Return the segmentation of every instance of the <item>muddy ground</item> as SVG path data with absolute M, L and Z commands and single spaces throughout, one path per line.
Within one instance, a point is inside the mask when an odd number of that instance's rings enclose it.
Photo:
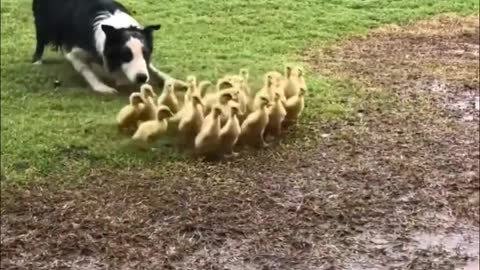
M 333 123 L 318 121 L 305 123 L 308 135 L 292 144 L 284 144 L 268 150 L 247 155 L 240 162 L 213 164 L 194 162 L 158 165 L 164 173 L 160 179 L 155 171 L 118 171 L 96 170 L 87 175 L 80 186 L 60 189 L 54 184 L 7 190 L 2 194 L 1 269 L 346 269 L 463 269 L 478 269 L 479 183 L 479 87 L 479 36 L 478 16 L 465 18 L 443 17 L 402 27 L 386 27 L 362 37 L 355 37 L 328 49 L 305 51 L 305 61 L 321 74 L 347 77 L 367 88 L 368 92 L 357 106 L 355 116 Z

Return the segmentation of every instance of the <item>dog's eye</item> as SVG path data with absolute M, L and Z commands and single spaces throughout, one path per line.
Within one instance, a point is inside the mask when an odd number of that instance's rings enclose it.
M 119 51 L 117 56 L 119 60 L 121 60 L 123 62 L 130 62 L 132 60 L 133 56 L 131 50 L 128 48 L 124 48 L 120 51 Z
M 119 62 L 129 62 L 132 60 L 133 56 L 133 55 L 130 49 L 128 48 L 121 48 L 123 49 L 119 49 L 112 51 L 109 52 L 108 55 L 110 59 Z

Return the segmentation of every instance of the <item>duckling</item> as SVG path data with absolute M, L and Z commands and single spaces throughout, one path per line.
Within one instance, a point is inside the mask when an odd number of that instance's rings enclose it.
M 221 115 L 222 111 L 221 107 L 214 105 L 210 113 L 206 116 L 202 124 L 200 131 L 197 135 L 194 142 L 195 146 L 195 153 L 203 155 L 210 157 L 218 156 L 217 150 L 219 146 L 220 140 L 220 129 L 221 129 L 219 116 Z
M 285 107 L 287 114 L 284 121 L 288 125 L 293 123 L 297 124 L 298 120 L 302 113 L 304 109 L 305 105 L 304 97 L 305 93 L 306 92 L 304 88 L 300 88 L 299 93 L 296 95 L 289 98 L 285 103 Z
M 191 85 L 195 85 L 196 87 L 197 83 L 197 79 L 195 75 L 189 75 L 186 80 L 187 82 L 187 84 Z
M 165 83 L 165 84 L 164 88 L 161 94 L 158 98 L 157 101 L 157 105 L 164 105 L 170 108 L 170 109 L 173 113 L 177 113 L 179 110 L 179 103 L 177 98 L 175 94 L 174 85 L 174 80 L 170 80 Z
M 218 88 L 223 89 L 232 87 L 237 86 L 243 91 L 244 91 L 247 96 L 251 95 L 251 90 L 249 86 L 249 73 L 248 69 L 244 68 L 240 69 L 240 70 L 238 75 L 227 75 L 222 78 L 219 82 Z
M 141 113 L 146 105 L 145 104 L 141 94 L 137 92 L 130 94 L 129 100 L 129 104 L 123 107 L 118 113 L 116 118 L 118 125 L 120 131 L 128 131 L 128 133 L 137 129 L 137 122 Z
M 303 68 L 299 67 L 297 69 L 298 76 L 298 80 L 300 87 L 301 88 L 302 88 L 306 91 L 308 91 L 308 88 L 305 79 L 304 73 L 305 73 Z
M 270 77 L 272 81 L 273 87 L 280 87 L 283 79 L 284 79 L 282 74 L 280 72 L 276 71 L 270 71 L 265 74 L 264 78 L 269 77 Z
M 270 104 L 269 98 L 263 96 L 259 98 L 261 101 L 260 108 L 248 115 L 244 122 L 242 123 L 241 128 L 240 140 L 247 143 L 256 145 L 262 147 L 268 147 L 268 145 L 264 139 L 264 132 L 269 120 L 268 112 L 267 109 Z
M 147 121 L 141 123 L 132 138 L 133 141 L 137 141 L 147 145 L 152 143 L 159 139 L 167 130 L 168 126 L 167 118 L 171 117 L 173 114 L 171 110 L 167 106 L 163 105 L 159 105 L 156 114 L 156 119 Z
M 196 94 L 200 96 L 203 96 L 205 91 L 208 87 L 212 85 L 212 81 L 204 80 L 197 84 L 197 80 L 195 76 L 190 74 L 187 78 L 188 88 L 185 94 L 185 103 L 190 100 L 192 95 Z
M 201 98 L 203 91 L 206 87 L 212 83 L 209 81 L 202 81 L 199 85 L 198 90 L 194 90 L 195 77 L 193 75 L 189 77 L 189 87 L 186 94 L 184 106 L 172 117 L 168 120 L 170 124 L 175 124 L 179 123 L 185 113 L 191 107 L 187 105 L 191 102 L 192 96 L 195 95 Z M 214 95 L 212 94 L 207 98 L 209 99 L 203 99 L 201 102 L 202 105 L 196 105 L 201 107 L 202 112 L 204 115 L 208 114 L 209 110 L 207 112 L 204 105 L 206 100 L 210 107 L 214 102 Z M 225 93 L 220 96 L 221 101 L 225 103 L 231 99 L 231 94 Z
M 281 101 L 281 97 L 279 93 L 274 93 L 274 98 L 273 103 L 268 110 L 269 119 L 268 124 L 265 131 L 265 137 L 270 134 L 276 137 L 280 135 L 281 134 L 281 130 L 282 124 L 287 114 L 286 110 L 283 103 Z
M 227 75 L 221 79 L 217 85 L 217 89 L 222 89 L 219 91 L 223 91 L 227 89 L 235 88 L 239 90 L 238 93 L 239 112 L 238 117 L 242 121 L 247 114 L 249 109 L 250 98 L 248 93 L 250 91 L 243 77 L 239 75 Z M 226 119 L 230 113 L 229 109 L 227 109 L 222 118 L 222 121 Z M 223 88 L 227 86 L 230 88 Z
M 211 81 L 207 80 L 204 80 L 199 83 L 197 89 L 199 90 L 196 93 L 201 97 L 205 95 L 207 88 L 213 85 Z
M 158 96 L 157 95 L 153 89 L 153 87 L 149 84 L 142 84 L 140 88 L 140 92 L 144 98 L 144 99 L 148 99 L 149 102 L 154 103 L 154 99 Z
M 240 94 L 243 91 L 238 91 L 240 92 L 235 92 L 236 98 L 230 98 L 230 93 L 225 93 L 223 97 L 217 104 L 222 110 L 222 114 L 220 116 L 220 122 L 222 126 L 225 125 L 228 120 L 230 116 L 231 111 L 229 103 L 230 104 L 235 104 L 238 108 L 237 116 L 239 120 L 244 119 L 246 114 L 247 114 L 246 111 L 242 111 L 243 106 L 241 105 L 246 105 L 241 103 Z
M 285 79 L 283 83 L 283 87 L 285 95 L 287 99 L 298 94 L 300 88 L 304 88 L 306 91 L 306 85 L 305 80 L 303 74 L 303 69 L 299 67 L 293 68 L 292 66 L 288 65 L 285 68 Z
M 284 89 L 284 87 L 286 80 L 280 72 L 276 71 L 271 71 L 266 73 L 267 76 L 271 76 L 273 80 L 273 87 L 272 85 L 273 90 L 271 93 L 270 100 L 273 100 L 273 92 L 277 92 L 280 94 L 282 102 L 285 102 L 286 100 Z
M 228 84 L 223 84 L 232 87 L 236 87 L 240 90 L 239 95 L 239 113 L 238 117 L 241 122 L 243 121 L 247 114 L 253 111 L 253 101 L 252 96 L 251 89 L 248 82 L 249 74 L 248 69 L 242 67 L 238 75 L 232 75 L 226 76 L 222 79 L 228 82 Z
M 188 75 L 186 80 L 187 82 L 187 91 L 185 92 L 184 99 L 184 104 L 186 104 L 190 99 L 192 95 L 195 90 L 197 83 L 197 81 L 196 76 L 192 75 Z
M 180 143 L 181 146 L 186 145 L 190 146 L 190 143 L 194 142 L 195 137 L 200 131 L 204 118 L 203 105 L 201 99 L 201 97 L 197 95 L 193 95 L 191 99 L 184 107 L 185 108 L 182 112 L 181 118 L 178 126 L 178 130 L 181 136 Z
M 202 80 L 198 85 L 194 85 L 192 88 L 191 92 L 186 94 L 185 99 L 186 100 L 190 100 L 192 95 L 197 95 L 200 97 L 204 96 L 207 88 L 212 85 L 212 82 L 207 80 Z
M 239 154 L 233 151 L 234 147 L 237 142 L 240 135 L 241 129 L 240 123 L 238 118 L 239 110 L 239 104 L 233 101 L 229 101 L 228 106 L 230 110 L 229 118 L 225 125 L 221 128 L 220 133 L 220 146 L 221 152 L 227 156 L 235 157 Z
M 156 119 L 156 108 L 157 108 L 155 103 L 154 100 L 157 96 L 153 90 L 152 86 L 148 84 L 143 84 L 140 89 L 140 93 L 141 95 L 145 105 L 141 111 L 140 116 L 139 114 L 138 120 L 142 122 L 145 121 L 152 120 Z
M 240 75 L 243 79 L 243 84 L 244 82 L 243 89 L 248 96 L 252 95 L 251 94 L 251 90 L 249 86 L 249 73 L 248 69 L 244 68 L 241 68 L 239 74 L 240 72 Z
M 272 74 L 266 74 L 264 80 L 264 84 L 263 88 L 258 91 L 255 95 L 252 104 L 251 112 L 256 111 L 260 108 L 262 103 L 263 103 L 262 98 L 266 98 L 269 100 L 273 100 L 274 94 L 276 89 L 276 85 L 275 78 Z
M 216 88 L 216 90 L 217 92 L 222 90 L 234 87 L 235 84 L 234 83 L 231 75 L 227 75 L 217 81 Z
M 205 114 L 208 114 L 211 110 L 214 105 L 219 103 L 222 105 L 226 105 L 226 104 L 229 100 L 233 100 L 238 102 L 239 98 L 240 91 L 237 87 L 233 87 L 227 89 L 219 90 L 218 87 L 216 92 L 210 93 L 207 94 L 203 97 L 202 102 L 204 105 Z

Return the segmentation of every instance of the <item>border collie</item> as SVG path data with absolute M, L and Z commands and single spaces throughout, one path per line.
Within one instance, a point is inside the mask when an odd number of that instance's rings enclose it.
M 151 75 L 155 75 L 159 80 L 163 81 L 171 77 L 156 69 L 150 61 L 153 50 L 153 32 L 160 29 L 160 25 L 150 25 L 143 27 L 133 18 L 128 10 L 121 3 L 111 0 L 33 0 L 32 8 L 34 17 L 36 32 L 36 48 L 31 61 L 35 64 L 41 64 L 45 46 L 51 44 L 62 51 L 65 57 L 73 66 L 76 71 L 80 73 L 94 91 L 107 94 L 112 94 L 118 91 L 102 82 L 94 72 L 94 68 L 100 66 L 103 71 L 115 78 L 116 85 L 135 84 L 141 84 L 149 82 Z

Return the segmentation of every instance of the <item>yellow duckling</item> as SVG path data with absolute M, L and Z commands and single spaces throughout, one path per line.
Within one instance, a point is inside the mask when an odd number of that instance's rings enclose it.
M 238 103 L 240 90 L 235 87 L 231 87 L 233 88 L 229 88 L 221 90 L 216 89 L 218 90 L 216 92 L 210 93 L 207 94 L 203 97 L 202 102 L 204 106 L 205 114 L 211 113 L 210 112 L 213 106 L 219 103 L 222 105 L 226 105 L 228 101 L 233 100 L 237 102 Z
M 237 115 L 239 118 L 245 116 L 246 112 L 245 113 L 240 110 L 241 105 L 240 104 L 240 95 L 241 91 L 240 90 L 236 90 L 233 92 L 225 92 L 220 98 L 216 105 L 220 107 L 222 111 L 222 113 L 220 116 L 220 122 L 222 126 L 225 125 L 229 118 L 230 114 L 230 108 L 229 104 L 234 104 L 229 102 L 234 102 L 239 108 L 238 114 Z
M 182 109 L 182 113 L 178 127 L 179 132 L 181 137 L 180 142 L 181 145 L 186 145 L 190 146 L 192 142 L 193 143 L 196 136 L 200 131 L 204 118 L 203 105 L 200 96 L 194 94 L 191 99 L 184 107 L 186 109 Z
M 171 117 L 173 114 L 167 106 L 159 105 L 156 114 L 156 119 L 147 121 L 140 124 L 137 130 L 133 136 L 132 135 L 132 140 L 140 142 L 144 144 L 151 144 L 156 141 L 167 131 L 168 125 L 167 118 Z
M 195 86 L 197 85 L 197 79 L 195 75 L 189 75 L 186 80 L 188 85 L 192 85 Z
M 239 104 L 235 102 L 231 101 L 227 103 L 230 110 L 229 117 L 225 125 L 221 128 L 220 133 L 220 151 L 224 154 L 228 156 L 236 156 L 239 154 L 234 151 L 234 147 L 237 142 L 241 132 L 241 128 L 240 123 L 238 118 L 239 110 Z
M 244 91 L 247 96 L 251 95 L 251 90 L 249 86 L 249 73 L 248 69 L 244 68 L 240 69 L 240 70 L 238 75 L 227 75 L 222 78 L 219 82 L 217 86 L 221 89 L 229 88 L 235 86 L 235 85 L 240 86 L 241 90 Z
M 116 118 L 118 125 L 120 131 L 127 131 L 127 133 L 134 132 L 137 128 L 137 122 L 139 119 L 139 117 L 146 105 L 145 104 L 141 94 L 137 92 L 131 94 L 129 98 L 129 104 L 123 107 L 118 113 Z
M 241 121 L 243 120 L 245 115 L 248 113 L 247 106 L 249 99 L 244 90 L 244 80 L 242 76 L 236 75 L 227 75 L 220 79 L 217 83 L 217 93 L 227 93 L 231 94 L 233 100 L 239 104 L 239 112 L 238 116 Z M 221 124 L 224 125 L 228 119 L 230 114 L 230 108 L 225 104 L 230 100 L 223 100 L 226 102 L 219 102 L 217 97 L 216 99 L 215 94 L 216 93 L 212 93 L 207 96 L 205 100 L 206 106 L 206 110 L 209 111 L 212 104 L 216 104 L 220 103 L 223 112 L 221 116 Z
M 287 101 L 286 100 L 284 89 L 285 82 L 286 80 L 280 72 L 275 71 L 271 71 L 266 73 L 267 76 L 271 76 L 273 79 L 273 87 L 272 87 L 274 91 L 270 92 L 271 96 L 270 95 L 270 99 L 272 102 L 274 95 L 273 97 L 273 92 L 277 92 L 280 94 L 282 103 L 283 102 Z
M 173 113 L 177 113 L 179 110 L 179 103 L 177 98 L 175 94 L 174 83 L 176 83 L 172 80 L 168 80 L 165 84 L 164 88 L 161 94 L 158 98 L 157 101 L 157 105 L 164 105 L 170 108 L 170 109 Z
M 248 69 L 240 69 L 240 75 L 233 75 L 224 77 L 224 80 L 228 81 L 232 87 L 235 87 L 239 89 L 238 97 L 239 109 L 240 114 L 238 115 L 242 122 L 244 120 L 244 116 L 246 116 L 250 110 L 251 104 L 250 92 L 250 88 L 248 84 Z
M 195 150 L 196 154 L 204 155 L 210 157 L 218 156 L 218 149 L 220 141 L 220 121 L 219 117 L 222 113 L 222 109 L 218 106 L 213 106 L 211 111 L 205 118 L 202 124 L 200 131 L 195 139 Z
M 269 107 L 268 110 L 269 119 L 268 124 L 265 131 L 265 137 L 270 134 L 276 137 L 280 136 L 282 124 L 287 114 L 287 112 L 284 106 L 284 105 L 281 101 L 281 97 L 279 93 L 274 93 L 274 98 L 272 106 Z
M 141 111 L 139 118 L 140 122 L 156 119 L 156 105 L 153 99 L 157 96 L 153 90 L 152 86 L 148 84 L 143 84 L 140 89 L 140 93 L 144 102 L 145 105 Z
M 300 88 L 307 89 L 306 86 L 305 80 L 303 74 L 304 73 L 302 68 L 298 67 L 293 68 L 292 66 L 288 65 L 285 68 L 285 79 L 283 83 L 283 87 L 285 95 L 287 99 L 296 95 L 297 95 L 300 90 Z
M 217 81 L 216 88 L 216 90 L 217 92 L 222 90 L 234 87 L 235 85 L 233 76 L 229 75 L 227 75 Z
M 187 77 L 188 88 L 184 98 L 185 102 L 185 103 L 191 100 L 192 95 L 197 95 L 201 97 L 204 95 L 207 88 L 213 84 L 209 81 L 207 80 L 201 81 L 197 86 L 197 80 L 195 76 L 191 75 Z
M 195 75 L 189 75 L 186 80 L 187 84 L 187 89 L 184 95 L 184 104 L 185 104 L 189 101 L 190 101 L 192 95 L 195 90 L 195 88 L 197 84 L 197 80 Z
M 299 67 L 297 67 L 298 81 L 300 88 L 302 88 L 306 91 L 308 91 L 308 88 L 305 79 L 304 73 L 305 73 L 303 68 Z
M 262 103 L 263 103 L 262 98 L 266 98 L 271 101 L 272 99 L 273 101 L 274 93 L 277 92 L 280 94 L 282 94 L 277 91 L 278 90 L 276 78 L 271 74 L 266 74 L 264 80 L 264 84 L 263 88 L 258 91 L 255 95 L 255 96 L 253 100 L 251 111 L 256 111 L 261 107 Z
M 296 95 L 289 98 L 285 103 L 285 107 L 287 114 L 285 118 L 285 123 L 288 125 L 293 123 L 297 124 L 298 120 L 302 113 L 304 109 L 305 105 L 304 97 L 305 93 L 306 92 L 304 88 L 300 88 L 299 93 Z
M 201 97 L 202 97 L 206 94 L 206 90 L 211 86 L 213 85 L 211 81 L 207 80 L 202 80 L 198 85 L 197 89 L 194 94 L 196 94 Z
M 239 74 L 240 72 L 240 75 L 243 79 L 243 84 L 242 88 L 246 94 L 247 96 L 251 96 L 251 89 L 249 85 L 249 73 L 248 69 L 244 68 L 241 68 Z
M 265 129 L 268 123 L 269 119 L 267 108 L 270 104 L 269 98 L 263 96 L 259 98 L 261 101 L 260 108 L 248 115 L 244 122 L 242 123 L 241 128 L 240 140 L 245 143 L 262 147 L 268 147 L 268 145 L 264 139 L 264 135 Z
M 192 101 L 192 96 L 194 95 L 201 98 L 202 91 L 200 90 L 204 88 L 201 88 L 199 91 L 195 90 L 195 85 L 196 78 L 192 75 L 190 76 L 189 76 L 187 80 L 189 84 L 188 89 L 185 95 L 185 101 L 184 105 L 174 116 L 169 119 L 169 123 L 174 124 L 175 124 L 179 123 L 186 111 L 191 107 L 187 105 Z M 230 99 L 231 99 L 231 95 L 226 93 L 226 94 L 222 95 L 221 97 L 221 101 L 226 100 L 225 103 Z M 201 108 L 203 115 L 207 114 L 209 112 L 206 112 L 204 104 L 205 100 L 201 100 Z M 200 87 L 203 87 L 207 85 L 211 83 L 207 81 L 203 81 L 200 83 Z M 209 102 L 213 102 L 212 98 Z

